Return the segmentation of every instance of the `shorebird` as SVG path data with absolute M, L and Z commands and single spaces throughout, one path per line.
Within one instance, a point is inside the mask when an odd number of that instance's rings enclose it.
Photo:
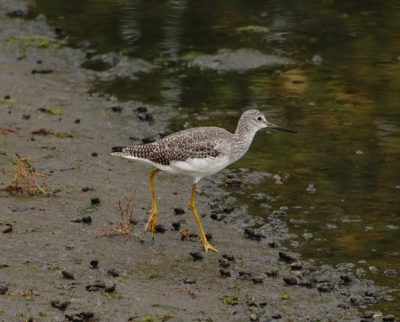
M 260 130 L 268 127 L 272 129 L 288 132 L 296 133 L 296 131 L 281 127 L 268 122 L 264 115 L 259 110 L 248 110 L 241 115 L 236 130 L 233 134 L 222 128 L 216 127 L 196 127 L 177 132 L 152 143 L 138 145 L 113 147 L 111 155 L 139 161 L 155 166 L 148 174 L 152 204 L 149 217 L 144 231 L 150 231 L 154 240 L 154 232 L 157 221 L 158 214 L 154 183 L 154 177 L 158 172 L 163 171 L 172 174 L 191 176 L 193 181 L 189 205 L 193 215 L 200 235 L 200 239 L 205 251 L 218 251 L 207 240 L 198 215 L 195 204 L 196 185 L 202 178 L 215 174 L 239 159 L 247 152 L 256 133 Z

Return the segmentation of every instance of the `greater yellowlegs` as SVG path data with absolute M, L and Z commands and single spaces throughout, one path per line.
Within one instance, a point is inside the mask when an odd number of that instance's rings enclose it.
M 195 207 L 195 201 L 196 185 L 202 178 L 216 173 L 241 158 L 248 150 L 257 131 L 267 127 L 278 130 L 295 133 L 295 131 L 277 126 L 267 121 L 264 115 L 257 110 L 248 110 L 241 115 L 235 134 L 229 132 L 222 128 L 214 127 L 200 127 L 187 129 L 165 137 L 157 142 L 131 146 L 120 146 L 112 148 L 112 155 L 140 161 L 153 165 L 155 168 L 149 171 L 148 176 L 152 200 L 152 205 L 149 217 L 144 231 L 150 231 L 153 238 L 158 214 L 153 178 L 160 170 L 169 173 L 186 175 L 193 178 L 193 182 L 189 205 L 197 225 L 202 243 L 205 251 L 217 251 L 207 240 Z

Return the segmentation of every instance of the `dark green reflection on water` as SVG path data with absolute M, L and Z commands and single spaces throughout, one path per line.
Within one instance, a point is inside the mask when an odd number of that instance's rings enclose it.
M 394 267 L 400 272 L 400 186 L 400 156 L 400 39 L 399 35 L 400 5 L 399 1 L 196 1 L 122 1 L 100 0 L 61 1 L 37 0 L 36 14 L 43 12 L 57 25 L 63 25 L 74 43 L 84 39 L 91 41 L 99 52 L 129 51 L 133 57 L 141 58 L 162 67 L 150 73 L 137 75 L 137 80 L 123 79 L 97 83 L 97 90 L 104 90 L 123 99 L 133 99 L 149 103 L 170 105 L 181 109 L 187 118 L 172 124 L 175 130 L 181 129 L 183 121 L 189 121 L 194 125 L 215 125 L 234 130 L 238 117 L 245 108 L 254 107 L 266 111 L 269 119 L 275 123 L 300 130 L 297 135 L 266 131 L 257 136 L 251 150 L 235 167 L 243 167 L 291 176 L 281 186 L 268 179 L 253 191 L 263 191 L 276 197 L 276 201 L 268 201 L 273 207 L 288 206 L 288 224 L 299 236 L 300 250 L 304 255 L 330 263 L 368 261 L 360 267 L 376 266 L 379 270 L 372 278 L 391 287 L 399 287 L 400 278 L 384 278 L 383 270 Z M 296 60 L 296 65 L 289 67 L 260 68 L 244 72 L 219 72 L 188 67 L 183 57 L 193 56 L 196 52 L 213 54 L 222 49 L 253 48 L 267 54 L 281 55 Z M 382 306 L 400 314 L 400 309 L 392 302 Z M 314 184 L 317 190 L 314 195 L 306 191 L 308 184 Z M 260 208 L 252 201 L 251 211 L 259 214 Z

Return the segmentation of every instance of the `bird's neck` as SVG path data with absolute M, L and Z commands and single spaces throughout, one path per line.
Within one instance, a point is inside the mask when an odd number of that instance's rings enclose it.
M 257 131 L 258 130 L 246 123 L 241 120 L 240 119 L 236 130 L 234 134 L 234 140 L 236 141 L 238 150 L 237 152 L 243 155 L 244 154 L 246 153 L 250 146 Z

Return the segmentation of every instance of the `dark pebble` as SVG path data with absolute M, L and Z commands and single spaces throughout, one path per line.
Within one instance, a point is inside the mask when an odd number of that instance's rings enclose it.
M 245 272 L 247 271 L 239 270 L 241 271 L 238 271 L 239 278 L 244 279 L 250 279 L 252 276 L 253 275 L 249 272 Z
M 152 114 L 148 112 L 144 112 L 142 113 L 138 113 L 137 116 L 140 121 L 145 121 L 150 122 L 148 121 L 153 121 L 154 118 Z
M 97 269 L 98 267 L 98 260 L 91 260 L 89 264 L 89 267 L 92 269 Z
M 107 273 L 113 277 L 118 277 L 120 276 L 120 272 L 116 269 L 114 268 L 110 268 L 112 269 L 108 269 Z
M 293 263 L 297 261 L 298 260 L 293 257 L 287 254 L 282 252 L 281 250 L 279 253 L 279 258 L 280 260 L 285 262 L 288 263 Z
M 290 286 L 297 285 L 298 283 L 297 279 L 294 277 L 289 276 L 287 277 L 283 277 L 283 281 L 284 281 L 286 285 Z
M 13 227 L 12 224 L 6 224 L 6 228 L 2 231 L 4 234 L 11 233 L 13 231 Z
M 190 252 L 190 254 L 194 261 L 202 260 L 203 259 L 203 255 L 201 253 L 197 252 Z
M 61 39 L 65 38 L 66 36 L 66 34 L 63 28 L 58 26 L 54 28 L 54 32 L 56 36 L 56 38 Z
M 31 74 L 48 74 L 53 73 L 53 70 L 51 69 L 33 69 L 31 72 Z
M 373 322 L 373 319 L 366 318 L 362 318 L 361 317 L 360 322 Z
M 98 291 L 106 288 L 106 285 L 103 283 L 94 283 L 96 284 L 87 285 L 86 288 L 87 291 L 92 292 Z
M 222 257 L 223 258 L 229 261 L 234 261 L 234 256 L 230 254 L 223 254 Z
M 213 219 L 217 221 L 221 221 L 226 218 L 226 215 L 222 213 L 213 213 L 209 216 Z
M 91 204 L 94 205 L 99 205 L 101 203 L 100 198 L 96 197 L 91 199 Z
M 51 302 L 50 300 L 50 305 L 54 308 L 56 308 L 62 311 L 63 311 L 69 306 L 70 302 L 71 301 L 65 300 L 67 301 L 53 300 Z
M 223 269 L 222 267 L 219 271 L 221 276 L 224 277 L 231 277 L 231 272 L 227 269 Z
M 386 315 L 382 317 L 382 321 L 387 322 L 395 321 L 395 316 L 393 314 L 390 314 Z
M 264 277 L 260 276 L 255 276 L 253 277 L 252 278 L 252 282 L 255 284 L 259 284 L 263 283 L 264 279 Z
M 230 266 L 231 262 L 224 258 L 222 258 L 218 259 L 218 260 L 220 267 L 226 268 Z
M 185 214 L 185 210 L 182 208 L 175 208 L 174 211 L 175 215 L 181 215 Z
M 157 224 L 155 227 L 155 231 L 158 233 L 165 233 L 166 231 L 166 227 L 165 229 L 164 225 L 160 224 Z
M 348 275 L 340 275 L 340 278 L 343 284 L 346 285 L 350 284 L 350 283 L 352 280 L 352 278 Z
M 65 317 L 70 321 L 77 322 L 86 321 L 94 318 L 94 313 L 90 312 L 80 312 L 82 313 L 69 314 L 65 314 Z
M 96 152 L 94 152 L 90 155 L 93 157 L 97 157 L 98 155 L 98 153 Z
M 123 109 L 121 106 L 114 106 L 110 108 L 112 109 L 111 110 L 114 112 L 121 113 Z
M 27 120 L 29 120 L 31 117 L 31 115 L 27 114 L 23 114 L 22 117 L 22 119 Z
M 183 283 L 186 284 L 196 284 L 196 280 L 192 278 L 185 278 L 184 280 L 183 278 Z
M 278 245 L 275 241 L 270 241 L 269 243 L 268 241 L 268 246 L 272 248 L 276 248 Z
M 298 285 L 302 287 L 305 287 L 310 289 L 315 287 L 315 283 L 311 282 L 313 281 L 307 280 L 303 280 L 299 282 Z
M 83 223 L 87 224 L 91 224 L 92 223 L 92 219 L 91 216 L 83 216 L 85 217 L 81 217 L 83 218 L 81 219 Z
M 271 316 L 273 319 L 281 319 L 282 317 L 283 316 L 279 313 L 276 313 Z
M 142 106 L 136 108 L 136 112 L 140 113 L 144 113 L 148 111 L 148 109 L 146 107 Z
M 207 240 L 212 240 L 212 238 L 213 238 L 211 233 L 206 233 L 205 235 Z
M 64 270 L 61 272 L 64 278 L 66 279 L 73 280 L 75 279 L 73 274 L 67 271 Z
M 80 124 L 81 123 L 80 119 L 75 119 L 74 122 L 76 124 Z
M 339 308 L 344 309 L 348 309 L 351 307 L 346 303 L 340 303 L 336 306 Z
M 268 270 L 264 273 L 269 277 L 276 278 L 278 275 L 278 270 L 274 269 L 269 269 L 271 270 Z
M 258 233 L 252 228 L 244 228 L 244 233 L 245 237 L 249 239 L 254 240 L 260 241 L 264 236 L 262 234 Z
M 86 192 L 90 190 L 94 190 L 89 187 L 84 187 L 80 190 L 83 192 Z
M 330 282 L 324 282 L 326 283 L 321 283 L 317 284 L 317 289 L 322 293 L 328 293 L 333 291 L 334 289 L 334 284 Z
M 179 231 L 180 227 L 181 227 L 181 223 L 179 222 L 172 222 L 172 226 L 175 231 Z
M 6 95 L 2 98 L 5 100 L 7 100 L 11 99 L 11 96 L 10 95 Z
M 116 288 L 116 284 L 114 282 L 113 284 L 107 285 L 106 286 L 104 290 L 104 291 L 108 293 L 112 293 L 115 292 Z
M 4 284 L 0 284 L 0 295 L 4 295 L 8 290 L 8 286 Z

